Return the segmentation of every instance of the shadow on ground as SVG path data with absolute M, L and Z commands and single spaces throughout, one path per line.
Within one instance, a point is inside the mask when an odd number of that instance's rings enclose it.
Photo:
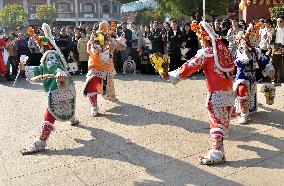
M 95 158 L 103 158 L 121 161 L 132 164 L 136 166 L 143 167 L 148 174 L 160 180 L 160 181 L 147 180 L 134 183 L 136 185 L 183 185 L 190 184 L 199 185 L 212 180 L 220 180 L 225 185 L 241 185 L 235 182 L 230 181 L 200 169 L 190 164 L 185 162 L 180 159 L 176 159 L 169 156 L 152 151 L 133 143 L 129 143 L 129 140 L 110 132 L 100 129 L 80 125 L 77 127 L 90 131 L 93 138 L 92 140 L 84 140 L 76 139 L 76 142 L 81 144 L 84 146 L 70 150 L 50 150 L 42 154 L 51 155 L 81 156 Z M 126 180 L 128 175 L 117 175 L 121 178 L 125 177 Z M 120 156 L 115 156 L 112 154 L 117 154 Z M 131 171 L 128 176 L 132 175 Z M 110 179 L 109 182 L 114 181 Z

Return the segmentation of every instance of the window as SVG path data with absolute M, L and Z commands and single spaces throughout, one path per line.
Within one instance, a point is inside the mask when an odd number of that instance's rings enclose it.
M 31 14 L 37 13 L 36 12 L 36 5 L 30 5 L 29 8 L 28 12 Z
M 35 14 L 37 9 L 38 8 L 44 4 L 32 4 L 34 5 L 30 5 L 28 8 L 28 13 L 31 14 Z
M 68 3 L 58 3 L 58 12 L 61 13 L 66 13 L 70 12 L 70 7 Z
M 109 14 L 110 10 L 109 9 L 109 5 L 105 5 L 107 4 L 103 5 L 102 9 L 104 10 L 102 10 L 103 14 Z
M 113 8 L 113 13 L 118 13 L 118 9 L 117 5 L 114 5 Z
M 86 13 L 93 13 L 93 5 L 91 4 L 84 4 L 83 8 L 83 12 Z

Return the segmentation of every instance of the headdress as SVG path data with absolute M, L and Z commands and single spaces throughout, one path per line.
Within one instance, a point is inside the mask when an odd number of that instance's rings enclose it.
M 27 33 L 28 31 L 29 36 L 32 37 L 39 46 L 51 46 L 50 42 L 49 41 L 46 37 L 42 36 L 38 36 L 37 33 L 36 35 L 34 29 L 31 27 L 29 27 Z
M 198 40 L 209 40 L 210 42 L 210 37 L 208 33 L 204 30 L 202 30 L 202 28 L 196 23 L 192 23 L 190 26 L 192 31 L 194 31 L 198 37 Z
M 207 22 L 203 21 L 202 20 L 201 25 L 204 29 L 209 35 L 211 39 L 212 43 L 214 58 L 215 66 L 216 64 L 217 68 L 223 72 L 224 72 L 228 73 L 233 71 L 234 69 L 234 63 L 231 52 L 229 51 L 227 47 L 220 39 L 218 35 L 219 34 L 216 34 L 214 30 Z

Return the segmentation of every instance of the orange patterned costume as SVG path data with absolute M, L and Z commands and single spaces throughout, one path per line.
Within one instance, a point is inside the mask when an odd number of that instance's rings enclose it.
M 88 67 L 88 71 L 86 83 L 84 89 L 84 95 L 89 97 L 90 102 L 92 106 L 91 116 L 96 117 L 98 113 L 97 98 L 97 94 L 102 94 L 103 97 L 108 100 L 112 100 L 116 99 L 113 78 L 116 73 L 114 69 L 113 59 L 112 58 L 114 50 L 119 48 L 119 46 L 125 45 L 121 44 L 114 39 L 110 38 L 109 34 L 107 34 L 109 28 L 109 24 L 105 21 L 102 21 L 99 26 L 99 32 L 94 35 L 92 39 L 88 43 L 88 48 L 87 48 L 89 55 Z

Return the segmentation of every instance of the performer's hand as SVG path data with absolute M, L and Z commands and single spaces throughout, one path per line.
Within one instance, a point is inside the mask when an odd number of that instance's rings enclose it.
M 20 62 L 18 68 L 20 70 L 24 70 L 25 68 L 25 64 Z

